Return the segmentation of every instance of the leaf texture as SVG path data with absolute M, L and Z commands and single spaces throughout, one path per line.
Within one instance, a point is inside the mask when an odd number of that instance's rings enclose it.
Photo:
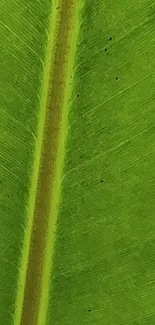
M 94 0 L 32 1 L 7 0 L 0 3 L 0 143 L 0 324 L 11 325 L 95 325 L 155 325 L 154 303 L 155 283 L 155 224 L 154 220 L 155 202 L 154 198 L 155 152 L 154 146 L 155 134 L 155 124 L 154 101 L 155 95 L 154 26 L 155 4 L 148 0 L 115 1 Z

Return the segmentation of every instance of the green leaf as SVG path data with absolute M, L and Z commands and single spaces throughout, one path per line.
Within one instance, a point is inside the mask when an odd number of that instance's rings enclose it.
M 83 0 L 35 0 L 31 1 L 8 0 L 0 2 L 0 196 L 0 325 L 125 325 L 155 325 L 154 303 L 155 287 L 155 224 L 154 220 L 155 202 L 154 180 L 155 170 L 155 112 L 154 108 L 155 90 L 154 28 L 155 6 L 150 0 L 129 1 Z

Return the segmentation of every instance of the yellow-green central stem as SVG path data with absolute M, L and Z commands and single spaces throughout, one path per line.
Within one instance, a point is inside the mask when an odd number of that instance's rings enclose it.
M 15 320 L 15 325 L 45 325 L 48 306 L 48 300 L 50 277 L 52 270 L 52 262 L 58 211 L 58 206 L 60 197 L 61 177 L 65 147 L 65 136 L 67 128 L 69 85 L 69 79 L 74 62 L 75 50 L 78 31 L 79 19 L 79 2 L 75 0 L 64 0 L 60 2 L 58 7 L 54 9 L 56 14 L 55 27 L 51 22 L 51 29 L 49 35 L 55 34 L 52 40 L 49 36 L 49 40 L 53 43 L 51 47 L 50 69 L 48 75 L 48 91 L 43 91 L 46 95 L 45 108 L 41 108 L 44 113 L 44 121 L 43 125 L 39 167 L 33 207 L 31 202 L 31 215 L 33 213 L 31 225 L 31 235 L 29 239 L 27 258 L 24 289 L 23 292 L 23 299 L 21 314 L 18 310 L 18 316 Z M 25 242 L 27 237 L 25 235 Z

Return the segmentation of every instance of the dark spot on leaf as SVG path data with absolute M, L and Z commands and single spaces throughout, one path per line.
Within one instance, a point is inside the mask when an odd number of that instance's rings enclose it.
M 0 180 L 0 185 L 2 182 L 2 180 Z
M 112 39 L 112 37 L 110 37 L 109 40 L 110 42 Z
M 105 180 L 100 180 L 101 183 L 105 182 L 103 181 Z
M 118 76 L 116 76 L 116 80 L 118 80 Z
M 91 312 L 91 309 L 88 309 L 88 312 Z
M 107 48 L 105 48 L 105 52 L 107 52 Z
M 80 156 L 80 158 L 83 158 L 83 156 Z
M 79 97 L 79 94 L 77 94 L 77 97 Z

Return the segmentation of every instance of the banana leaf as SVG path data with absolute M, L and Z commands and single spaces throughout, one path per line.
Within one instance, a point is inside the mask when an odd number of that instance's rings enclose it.
M 150 0 L 112 1 L 102 0 L 1 0 L 0 5 L 0 325 L 155 325 L 155 56 L 155 3 Z

